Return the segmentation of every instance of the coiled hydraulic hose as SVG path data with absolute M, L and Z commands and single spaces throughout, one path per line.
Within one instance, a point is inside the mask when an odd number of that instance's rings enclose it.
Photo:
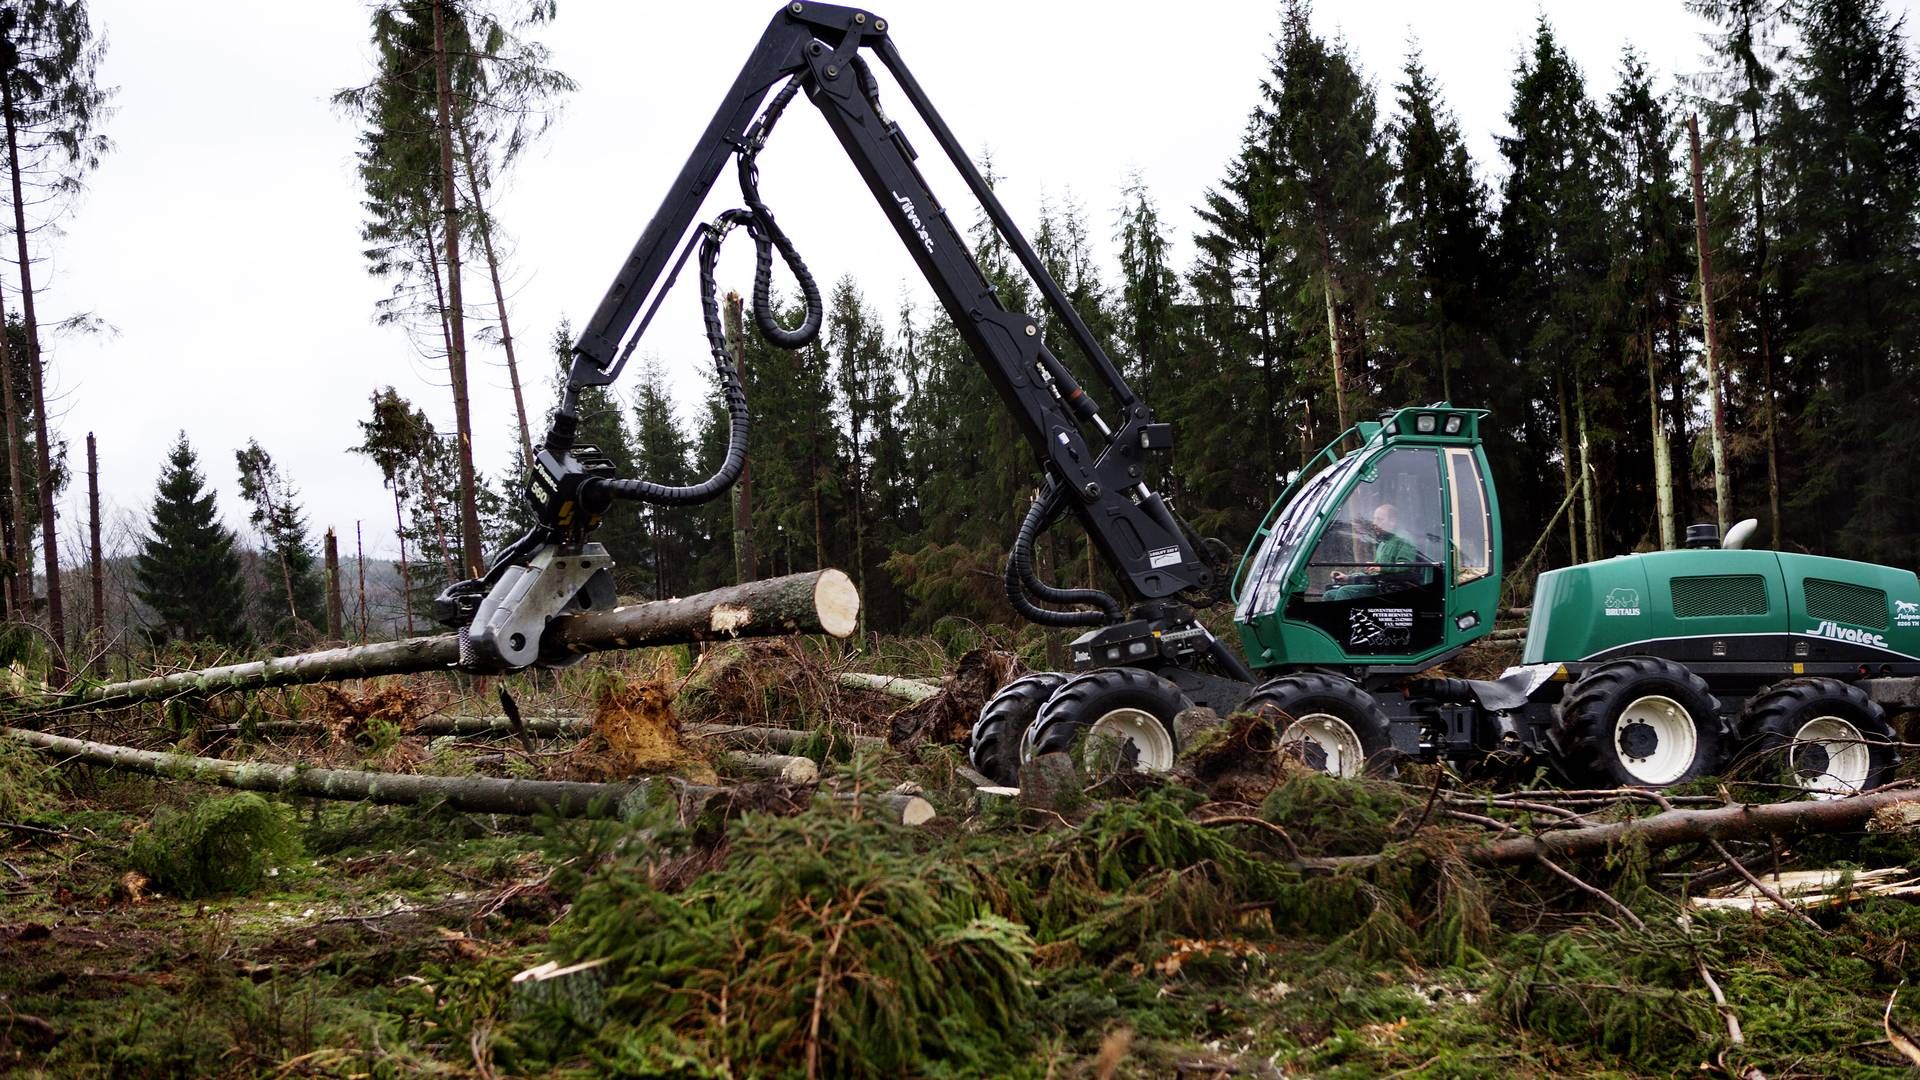
M 1066 627 L 1104 625 L 1121 619 L 1121 606 L 1109 593 L 1095 589 L 1064 589 L 1051 586 L 1039 580 L 1033 569 L 1033 545 L 1038 535 L 1051 525 L 1061 509 L 1063 490 L 1050 484 L 1044 493 L 1033 502 L 1023 520 L 1009 554 L 1005 575 L 1006 592 L 1010 602 L 1021 615 L 1040 625 Z M 1094 605 L 1098 610 L 1057 610 L 1038 606 L 1033 598 L 1049 603 Z
M 739 181 L 743 198 L 753 217 L 752 235 L 757 255 L 753 302 L 754 317 L 763 336 L 784 349 L 797 349 L 816 339 L 823 323 L 823 301 L 817 282 L 759 194 L 757 157 L 772 129 L 799 88 L 798 79 L 788 81 L 745 135 L 746 147 L 738 158 Z M 774 314 L 771 293 L 773 248 L 777 247 L 804 296 L 806 315 L 800 326 L 790 330 L 778 324 Z
M 781 231 L 759 193 L 756 159 L 770 132 L 798 88 L 797 80 L 789 81 L 747 132 L 739 159 L 739 177 L 746 208 L 726 210 L 712 224 L 702 227 L 698 265 L 702 309 L 706 334 L 730 420 L 727 452 L 719 470 L 704 480 L 692 485 L 672 486 L 638 479 L 595 479 L 584 485 L 589 497 L 618 498 L 676 507 L 709 501 L 731 487 L 745 466 L 750 420 L 745 392 L 728 349 L 720 314 L 715 273 L 723 241 L 732 229 L 744 225 L 757 251 L 753 306 L 757 326 L 767 339 L 783 348 L 797 349 L 813 341 L 821 330 L 824 314 L 820 289 L 791 240 Z M 801 325 L 790 330 L 779 325 L 772 310 L 772 252 L 776 247 L 798 282 L 805 298 L 806 316 Z

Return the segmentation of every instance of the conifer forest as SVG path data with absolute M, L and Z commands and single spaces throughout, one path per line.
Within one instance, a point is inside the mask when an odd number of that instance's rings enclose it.
M 1011 30 L 953 5 L 879 12 L 801 1 L 714 20 L 685 69 L 643 41 L 615 85 L 581 75 L 565 42 L 608 14 L 560 0 L 363 0 L 329 92 L 307 104 L 336 124 L 361 327 L 391 355 L 390 379 L 270 364 L 326 324 L 290 276 L 280 342 L 224 359 L 211 332 L 167 378 L 247 419 L 243 437 L 177 402 L 148 401 L 136 425 L 92 422 L 128 386 L 84 362 L 122 346 L 112 293 L 78 287 L 100 247 L 76 240 L 167 101 L 98 0 L 0 0 L 0 1004 L 0 1075 L 31 1077 L 674 1077 L 679 1078 L 1912 1077 L 1920 1067 L 1920 291 L 1920 74 L 1907 9 L 1886 0 L 1666 0 L 1693 53 L 1679 70 L 1623 16 L 1610 67 L 1576 59 L 1590 14 L 1554 3 L 1484 18 L 1508 96 L 1501 114 L 1463 118 L 1454 55 L 1409 36 L 1390 58 L 1341 31 L 1368 7 L 1222 4 L 1205 33 L 1266 41 L 1264 68 L 1224 103 L 1198 78 L 1166 79 L 1241 131 L 1197 187 L 987 147 L 945 60 Z M 644 152 L 670 165 L 595 220 L 641 237 L 606 294 L 547 311 L 518 183 L 538 168 L 580 169 L 558 139 L 600 98 L 675 121 Z M 1044 126 L 1050 86 L 1099 95 L 1092 36 L 1048 42 L 1051 67 L 975 73 L 1022 81 Z M 231 274 L 272 276 L 313 255 L 267 220 L 181 239 L 232 244 Z M 792 174 L 842 177 L 832 213 L 890 224 L 888 262 L 841 250 Z M 262 109 L 253 132 L 201 125 L 210 171 L 234 160 L 270 188 L 279 139 Z M 130 240 L 110 256 L 189 309 L 218 292 Z M 306 48 L 252 39 L 229 96 Z M 1039 202 L 999 196 L 1009 172 L 1050 178 Z M 131 478 L 120 445 L 165 435 Z M 240 358 L 271 372 L 233 384 L 219 365 Z

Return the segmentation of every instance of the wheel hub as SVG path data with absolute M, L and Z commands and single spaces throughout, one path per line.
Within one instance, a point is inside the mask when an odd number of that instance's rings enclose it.
M 1173 767 L 1175 755 L 1172 737 L 1166 726 L 1154 714 L 1138 708 L 1126 707 L 1109 711 L 1094 722 L 1088 729 L 1089 736 L 1104 736 L 1117 740 L 1120 744 L 1117 766 L 1128 771 L 1165 772 Z
M 1645 695 L 1629 703 L 1621 712 L 1614 726 L 1613 745 L 1620 764 L 1637 785 L 1660 786 L 1677 782 L 1693 767 L 1699 745 L 1694 719 L 1683 706 L 1671 698 L 1661 695 Z
M 1623 726 L 1620 737 L 1620 747 L 1625 754 L 1634 759 L 1645 759 L 1653 755 L 1659 744 L 1659 739 L 1652 726 L 1642 722 L 1634 722 Z
M 1830 766 L 1830 757 L 1826 745 L 1819 743 L 1803 743 L 1796 747 L 1793 756 L 1793 767 L 1795 775 L 1804 784 L 1826 774 Z
M 1336 716 L 1325 713 L 1311 713 L 1300 717 L 1287 726 L 1280 736 L 1280 751 L 1295 755 L 1311 768 L 1342 778 L 1353 778 L 1361 775 L 1364 765 L 1364 750 L 1357 734 L 1347 722 Z

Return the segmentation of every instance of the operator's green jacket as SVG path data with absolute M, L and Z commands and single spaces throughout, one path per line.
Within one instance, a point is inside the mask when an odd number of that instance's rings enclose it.
M 1387 533 L 1376 547 L 1375 564 L 1383 569 L 1398 565 L 1412 564 L 1419 561 L 1419 550 L 1409 541 L 1397 534 Z

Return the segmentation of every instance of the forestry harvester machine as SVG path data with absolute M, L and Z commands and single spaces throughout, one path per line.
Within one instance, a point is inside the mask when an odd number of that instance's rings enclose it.
M 1480 440 L 1486 413 L 1440 403 L 1357 424 L 1293 477 L 1232 574 L 1224 546 L 1200 538 L 1146 481 L 1148 456 L 1172 447 L 1173 434 L 1129 386 L 904 65 L 883 19 L 854 8 L 795 1 L 778 11 L 575 345 L 567 387 L 525 489 L 536 527 L 494 559 L 486 576 L 452 586 L 441 598 L 442 619 L 462 629 L 463 665 L 512 669 L 534 662 L 547 620 L 612 604 L 610 559 L 588 536 L 615 499 L 684 506 L 720 496 L 740 472 L 748 433 L 748 407 L 720 327 L 713 275 L 722 239 L 743 228 L 758 250 L 753 306 L 761 333 L 787 348 L 810 341 L 822 324 L 821 292 L 759 194 L 756 159 L 783 110 L 802 93 L 820 111 L 1034 450 L 1043 478 L 1005 563 L 1006 593 L 1016 611 L 1042 626 L 1087 628 L 1069 647 L 1074 673 L 1034 673 L 1009 684 L 986 705 L 972 733 L 971 759 L 983 774 L 1010 784 L 1027 758 L 1068 748 L 1084 731 L 1115 736 L 1127 761 L 1146 770 L 1170 768 L 1179 746 L 1175 717 L 1187 707 L 1270 710 L 1284 719 L 1282 744 L 1336 775 L 1391 770 L 1399 760 L 1445 760 L 1467 768 L 1552 766 L 1573 780 L 1661 788 L 1720 770 L 1741 747 L 1768 751 L 1771 773 L 1824 797 L 1882 784 L 1897 760 L 1882 702 L 1911 703 L 1920 679 L 1920 582 L 1912 572 L 1815 556 L 1741 549 L 1748 522 L 1720 542 L 1711 526 L 1690 528 L 1687 550 L 1618 557 L 1540 575 L 1521 663 L 1493 681 L 1421 676 L 1494 628 L 1502 571 L 1499 506 Z M 606 457 L 575 440 L 579 391 L 615 380 L 681 269 L 696 253 L 709 347 L 732 425 L 724 464 L 703 483 L 682 487 L 614 477 Z M 1101 390 L 1092 394 L 1046 345 L 1034 317 L 1006 309 L 920 172 L 906 135 L 883 111 L 869 55 L 878 59 L 1092 368 Z M 1068 514 L 1082 526 L 1124 595 L 1045 584 L 1034 572 L 1034 541 Z M 805 296 L 805 321 L 789 330 L 773 318 L 770 277 L 776 249 Z M 730 159 L 746 203 L 696 227 L 695 216 Z M 1194 609 L 1231 596 L 1244 657 L 1197 620 Z

